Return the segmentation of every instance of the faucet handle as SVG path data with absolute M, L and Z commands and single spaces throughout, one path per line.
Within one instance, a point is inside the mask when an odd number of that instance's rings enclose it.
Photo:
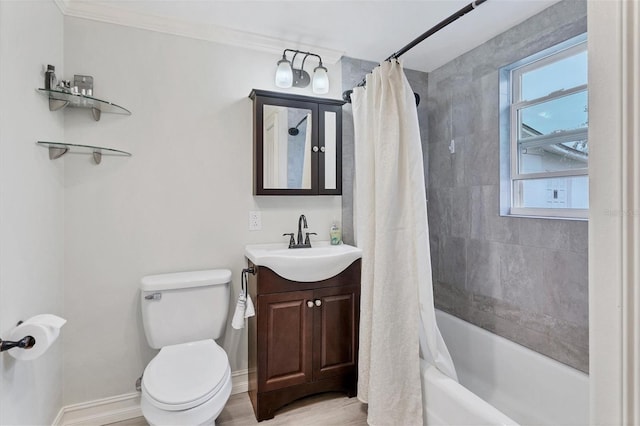
M 310 247 L 310 240 L 309 236 L 312 235 L 317 235 L 317 233 L 313 232 L 307 232 L 306 235 L 304 243 L 305 245 L 309 245 Z
M 295 244 L 294 233 L 284 233 L 283 236 L 290 236 L 289 244 L 289 248 L 293 247 Z

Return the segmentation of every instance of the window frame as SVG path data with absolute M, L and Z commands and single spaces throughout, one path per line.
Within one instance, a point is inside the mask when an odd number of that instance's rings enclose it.
M 522 78 L 524 74 L 568 58 L 587 50 L 586 33 L 544 50 L 504 68 L 501 74 L 506 80 L 507 88 L 508 118 L 504 118 L 508 125 L 508 160 L 509 164 L 507 168 L 509 172 L 508 179 L 500 179 L 509 182 L 509 195 L 507 215 L 579 220 L 588 218 L 588 209 L 566 208 L 520 207 L 523 195 L 520 189 L 520 182 L 537 179 L 588 176 L 588 167 L 550 172 L 520 173 L 519 167 L 520 161 L 519 148 L 523 147 L 519 135 L 520 128 L 519 117 L 519 111 L 531 106 L 558 99 L 585 91 L 588 97 L 588 83 L 566 89 L 561 89 L 535 99 L 521 99 L 522 87 Z M 547 135 L 534 136 L 526 140 L 526 145 L 531 147 L 551 145 L 569 141 L 575 141 L 577 137 L 588 139 L 588 126 L 583 129 L 566 130 Z

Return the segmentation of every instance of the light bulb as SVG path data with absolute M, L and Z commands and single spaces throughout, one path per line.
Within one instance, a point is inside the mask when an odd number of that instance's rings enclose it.
M 277 64 L 277 68 L 275 78 L 275 83 L 277 87 L 284 88 L 288 88 L 292 87 L 293 80 L 293 76 L 291 64 L 286 58 L 284 54 L 283 57 Z
M 325 94 L 329 92 L 329 81 L 327 72 L 327 68 L 325 68 L 320 62 L 319 66 L 314 69 L 314 73 L 312 85 L 312 89 L 314 93 L 319 94 Z

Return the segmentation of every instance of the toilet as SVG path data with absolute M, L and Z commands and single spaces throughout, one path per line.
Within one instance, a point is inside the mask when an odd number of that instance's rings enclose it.
M 229 361 L 226 352 L 214 341 L 222 335 L 226 324 L 229 305 L 231 270 L 217 269 L 146 276 L 141 279 L 141 308 L 144 330 L 149 347 L 161 350 L 149 363 L 144 371 L 141 384 L 141 410 L 146 420 L 152 425 L 214 425 L 216 419 L 224 407 L 230 395 L 232 386 Z

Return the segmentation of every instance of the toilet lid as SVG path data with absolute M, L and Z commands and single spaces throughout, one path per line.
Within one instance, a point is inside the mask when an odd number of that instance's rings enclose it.
M 212 340 L 208 339 L 201 341 L 163 347 L 158 355 L 149 363 L 144 372 L 142 384 L 152 403 L 160 408 L 167 410 L 184 410 L 201 404 L 211 398 L 227 379 L 230 373 L 229 363 L 225 351 Z

